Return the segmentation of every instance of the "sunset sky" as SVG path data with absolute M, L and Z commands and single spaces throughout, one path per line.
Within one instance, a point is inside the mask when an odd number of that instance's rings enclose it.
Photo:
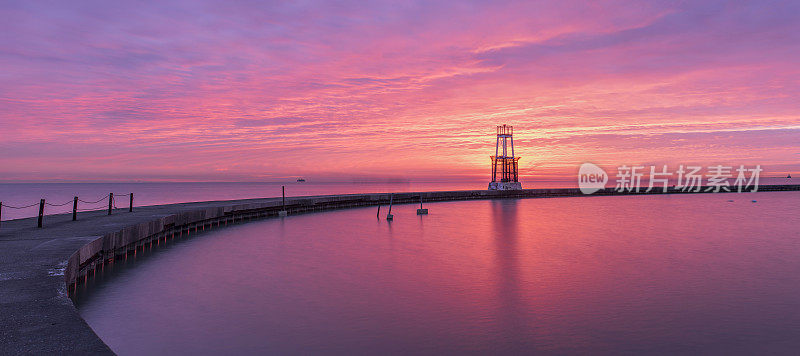
M 384 179 L 488 179 L 496 124 L 513 124 L 523 182 L 573 177 L 583 161 L 609 167 L 625 164 L 694 164 L 763 165 L 765 175 L 800 174 L 800 1 L 663 1 L 641 2 L 609 1 L 438 2 L 318 1 L 191 1 L 3 1 L 0 5 L 0 181 L 277 181 L 302 176 L 313 180 Z

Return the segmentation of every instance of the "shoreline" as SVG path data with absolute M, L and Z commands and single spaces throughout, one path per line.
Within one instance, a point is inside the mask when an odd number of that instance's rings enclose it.
M 113 353 L 80 316 L 70 298 L 70 291 L 91 276 L 96 269 L 162 240 L 178 238 L 240 222 L 280 216 L 282 210 L 291 215 L 300 213 L 389 204 L 391 198 L 395 204 L 418 204 L 421 198 L 425 202 L 455 201 L 459 200 L 648 195 L 657 194 L 713 194 L 709 192 L 683 192 L 672 189 L 665 193 L 659 190 L 648 193 L 620 192 L 607 188 L 590 195 L 583 195 L 578 188 L 556 188 L 552 189 L 528 189 L 516 191 L 490 191 L 486 190 L 332 195 L 319 196 L 287 197 L 285 207 L 280 198 L 269 198 L 185 203 L 134 207 L 133 213 L 123 209 L 114 209 L 114 214 L 108 216 L 105 211 L 82 212 L 79 220 L 73 222 L 69 214 L 47 215 L 48 223 L 44 228 L 36 228 L 35 217 L 3 221 L 0 231 L 0 308 L 5 326 L 0 336 L 4 351 L 11 353 Z M 759 187 L 759 192 L 800 191 L 800 185 L 768 185 Z

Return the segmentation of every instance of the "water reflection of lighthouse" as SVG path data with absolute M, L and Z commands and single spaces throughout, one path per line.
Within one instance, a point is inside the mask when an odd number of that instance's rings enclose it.
M 497 126 L 496 152 L 494 156 L 490 156 L 492 161 L 492 180 L 489 184 L 488 190 L 517 190 L 522 189 L 522 185 L 518 180 L 518 161 L 520 157 L 516 157 L 514 153 L 513 134 L 513 126 L 505 125 Z M 507 147 L 510 140 L 510 155 Z M 502 142 L 502 155 L 500 155 L 501 140 Z

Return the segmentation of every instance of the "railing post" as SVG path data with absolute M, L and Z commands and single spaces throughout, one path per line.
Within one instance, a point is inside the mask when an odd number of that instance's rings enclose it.
M 75 196 L 73 202 L 73 208 L 72 217 L 72 221 L 76 221 L 77 219 L 77 214 L 78 198 L 79 197 Z
M 0 200 L 0 226 L 2 222 L 2 203 Z
M 38 222 L 37 224 L 38 228 L 42 228 L 44 209 L 45 203 L 45 199 L 41 199 L 40 201 L 38 218 Z
M 110 215 L 112 214 L 113 202 L 113 193 L 109 193 L 109 196 L 108 215 Z
M 285 186 L 282 186 L 282 205 L 281 210 L 280 210 L 278 215 L 281 217 L 286 217 L 288 214 L 285 207 Z
M 129 208 L 129 212 L 132 212 L 133 210 L 133 205 L 134 197 L 132 191 L 130 194 L 130 201 Z

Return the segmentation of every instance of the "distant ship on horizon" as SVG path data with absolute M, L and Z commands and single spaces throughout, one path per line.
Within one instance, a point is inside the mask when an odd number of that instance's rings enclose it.
M 303 178 L 299 178 L 298 177 L 297 182 L 304 182 L 307 181 Z

